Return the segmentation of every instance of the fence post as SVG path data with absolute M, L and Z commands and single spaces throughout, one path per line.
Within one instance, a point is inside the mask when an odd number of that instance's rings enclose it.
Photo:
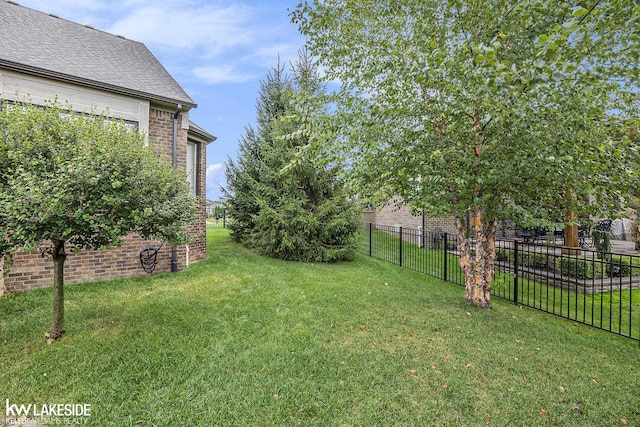
M 443 267 L 444 276 L 443 280 L 448 281 L 448 255 L 447 257 L 448 250 L 447 252 L 448 244 L 448 233 L 445 232 L 443 237 L 444 249 L 443 260 L 444 258 L 444 269 Z
M 403 245 L 403 233 L 402 226 L 400 226 L 399 229 L 399 266 L 402 266 Z
M 518 270 L 519 248 L 518 241 L 514 240 L 514 270 L 515 275 L 514 282 L 514 304 L 518 304 Z
M 369 223 L 369 255 L 371 258 L 372 254 L 372 223 Z
M 223 228 L 226 228 L 226 210 L 227 209 L 223 210 Z

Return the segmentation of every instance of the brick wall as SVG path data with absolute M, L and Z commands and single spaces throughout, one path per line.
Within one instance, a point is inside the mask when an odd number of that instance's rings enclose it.
M 188 245 L 188 264 L 206 259 L 206 144 L 197 144 L 198 152 L 198 169 L 196 179 L 196 193 L 200 202 L 196 220 L 188 231 L 194 240 L 177 248 L 178 269 L 184 269 L 187 264 L 187 247 Z M 174 111 L 155 109 L 150 109 L 149 140 L 156 148 L 159 155 L 164 155 L 168 161 L 172 161 L 173 145 L 173 119 Z M 180 117 L 178 121 L 177 154 L 177 166 L 186 175 L 188 130 L 182 124 L 184 119 Z
M 4 284 L 4 280 L 3 267 L 4 263 L 3 259 L 0 259 L 0 298 L 6 292 L 6 288 Z
M 146 241 L 134 234 L 125 237 L 125 245 L 102 251 L 83 251 L 77 254 L 70 253 L 65 263 L 65 283 L 68 284 L 116 278 L 132 277 L 146 274 L 140 264 L 139 253 L 147 245 L 161 246 L 159 241 Z M 43 258 L 37 253 L 33 254 L 21 253 L 15 255 L 14 262 L 6 276 L 0 276 L 0 296 L 4 289 L 8 292 L 17 292 L 35 288 L 51 286 L 53 282 L 53 263 L 50 258 Z M 189 230 L 195 239 L 188 245 L 189 263 L 197 262 L 206 258 L 206 223 L 205 213 L 206 201 L 205 192 L 206 148 L 205 144 L 198 144 L 199 150 L 197 194 L 200 198 L 197 221 Z M 173 141 L 173 112 L 152 108 L 150 112 L 149 129 L 149 141 L 159 154 L 171 162 Z M 186 153 L 188 130 L 181 127 L 179 119 L 177 154 L 177 164 L 184 172 L 186 163 Z M 158 262 L 155 272 L 169 272 L 171 268 L 171 247 L 165 243 L 158 255 Z M 187 268 L 187 244 L 177 248 L 178 269 Z
M 196 193 L 200 202 L 198 209 L 197 219 L 193 226 L 189 230 L 190 234 L 196 239 L 189 244 L 189 263 L 200 261 L 206 259 L 206 144 L 197 144 L 198 152 L 198 170 L 196 178 Z
M 445 232 L 455 234 L 456 232 L 455 217 L 424 217 L 419 211 L 413 216 L 410 209 L 404 206 L 398 206 L 396 200 L 378 210 L 364 212 L 362 216 L 364 222 L 380 225 L 394 226 L 399 225 L 405 228 L 417 229 L 421 227 L 425 230 L 432 231 L 438 228 Z
M 364 211 L 362 214 L 362 219 L 364 223 L 376 223 L 375 219 L 376 217 L 376 213 L 375 211 L 371 211 L 367 210 L 369 211 Z
M 188 244 L 188 262 L 193 263 L 206 258 L 206 159 L 206 144 L 198 144 L 198 168 L 196 180 L 196 193 L 200 201 L 196 220 L 189 230 L 189 234 L 195 239 Z M 149 139 L 156 149 L 159 155 L 164 155 L 168 161 L 172 161 L 173 145 L 173 111 L 166 111 L 152 108 L 150 112 L 150 122 Z M 179 118 L 178 123 L 177 152 L 177 164 L 179 169 L 186 174 L 188 131 L 182 127 L 183 118 Z M 177 251 L 178 265 L 179 270 L 185 268 L 187 263 L 187 245 L 179 246 Z
M 86 250 L 76 254 L 69 252 L 65 263 L 64 272 L 66 284 L 117 278 L 133 277 L 145 274 L 140 264 L 139 253 L 147 245 L 161 246 L 159 241 L 146 241 L 135 235 L 128 235 L 123 246 L 100 251 Z M 14 256 L 14 264 L 8 268 L 8 274 L 3 278 L 7 292 L 20 292 L 35 288 L 51 286 L 53 282 L 53 262 L 49 256 L 42 257 L 39 253 L 19 253 Z M 170 272 L 171 247 L 165 244 L 158 255 L 158 263 L 155 272 Z

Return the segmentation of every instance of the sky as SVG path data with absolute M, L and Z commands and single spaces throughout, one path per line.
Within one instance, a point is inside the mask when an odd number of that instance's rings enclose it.
M 139 0 L 16 0 L 18 4 L 144 43 L 174 78 L 199 106 L 189 112 L 190 119 L 218 138 L 207 147 L 207 198 L 214 201 L 221 198 L 220 184 L 224 186 L 224 170 L 228 157 L 235 158 L 238 142 L 248 124 L 255 124 L 255 104 L 259 89 L 259 83 L 278 62 L 289 63 L 297 59 L 297 53 L 304 43 L 304 37 L 298 33 L 297 26 L 290 23 L 289 12 L 297 6 L 299 0 L 179 0 L 161 1 Z

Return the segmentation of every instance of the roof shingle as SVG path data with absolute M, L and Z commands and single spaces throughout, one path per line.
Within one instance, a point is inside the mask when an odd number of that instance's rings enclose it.
M 196 104 L 146 47 L 143 43 L 133 41 L 6 1 L 0 0 L 0 66 L 118 92 L 155 100 L 185 105 L 194 108 Z

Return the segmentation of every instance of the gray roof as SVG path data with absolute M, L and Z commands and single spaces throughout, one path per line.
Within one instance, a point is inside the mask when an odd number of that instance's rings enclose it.
M 143 43 L 130 40 L 63 19 L 4 0 L 0 0 L 0 66 L 24 72 L 149 99 L 183 105 L 193 108 L 196 104 L 146 47 Z
M 208 132 L 203 128 L 195 123 L 189 119 L 189 130 L 194 136 L 198 137 L 207 143 L 207 144 L 215 141 L 218 138 Z

